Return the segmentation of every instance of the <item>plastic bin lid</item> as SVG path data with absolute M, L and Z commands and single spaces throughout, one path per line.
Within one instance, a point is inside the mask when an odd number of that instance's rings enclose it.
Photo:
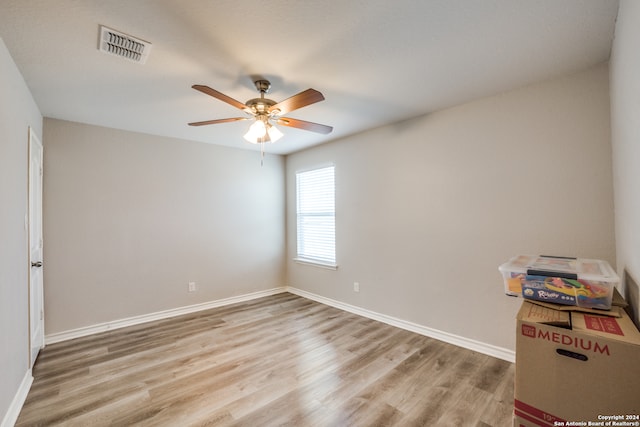
M 508 262 L 500 266 L 500 271 L 509 271 L 534 275 L 539 272 L 542 275 L 552 275 L 544 273 L 557 273 L 561 276 L 566 275 L 575 275 L 582 279 L 588 280 L 609 281 L 613 280 L 618 281 L 619 279 L 616 273 L 606 261 L 595 259 L 573 258 L 549 256 L 542 255 L 538 256 L 524 255 L 520 255 L 513 258 Z

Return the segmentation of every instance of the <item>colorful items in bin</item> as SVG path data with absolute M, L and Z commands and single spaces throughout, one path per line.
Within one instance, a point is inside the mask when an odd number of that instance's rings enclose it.
M 609 289 L 603 286 L 583 281 L 557 277 L 552 277 L 528 275 L 518 275 L 517 281 L 520 283 L 522 296 L 527 299 L 542 301 L 565 305 L 572 305 L 584 307 L 607 309 L 610 308 L 609 297 Z
M 566 305 L 574 305 L 586 308 L 610 309 L 613 292 L 613 288 L 619 283 L 619 278 L 609 264 L 602 260 L 544 256 L 538 256 L 521 255 L 513 258 L 508 262 L 498 267 L 503 276 L 506 294 L 536 300 Z

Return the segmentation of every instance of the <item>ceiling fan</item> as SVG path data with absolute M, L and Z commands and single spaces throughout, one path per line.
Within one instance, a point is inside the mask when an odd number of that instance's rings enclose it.
M 250 99 L 244 104 L 205 85 L 193 85 L 192 88 L 218 99 L 246 113 L 247 117 L 241 117 L 218 119 L 189 123 L 190 126 L 199 126 L 247 120 L 255 120 L 244 137 L 248 141 L 255 144 L 260 144 L 268 142 L 275 142 L 284 135 L 275 127 L 276 124 L 324 134 L 330 133 L 333 129 L 332 127 L 316 123 L 282 116 L 282 115 L 318 102 L 325 99 L 321 92 L 314 89 L 308 89 L 280 102 L 276 102 L 263 96 L 271 89 L 271 83 L 265 79 L 254 80 L 255 87 L 260 92 L 260 98 Z

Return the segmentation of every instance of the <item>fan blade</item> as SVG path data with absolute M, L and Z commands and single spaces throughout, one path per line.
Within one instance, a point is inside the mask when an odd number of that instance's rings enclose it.
M 318 133 L 325 134 L 329 134 L 333 129 L 333 127 L 311 122 L 290 118 L 277 118 L 277 124 L 301 129 Z
M 189 126 L 199 126 L 230 122 L 246 120 L 249 118 L 245 118 L 239 117 L 237 118 L 233 118 L 219 119 L 204 121 L 188 123 Z
M 270 107 L 267 111 L 272 112 L 276 109 L 280 111 L 276 114 L 284 114 L 309 105 L 316 103 L 325 99 L 323 95 L 319 91 L 312 89 L 308 89 L 303 91 Z
M 193 85 L 192 88 L 218 99 L 231 105 L 239 109 L 243 110 L 247 110 L 248 107 L 244 104 L 207 86 L 203 85 Z

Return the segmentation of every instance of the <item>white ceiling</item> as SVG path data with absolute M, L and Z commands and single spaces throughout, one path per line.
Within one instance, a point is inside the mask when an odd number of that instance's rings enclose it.
M 237 122 L 189 128 L 187 122 L 243 116 L 230 105 L 191 89 L 191 84 L 205 84 L 242 102 L 258 96 L 251 76 L 266 76 L 273 84 L 268 97 L 278 102 L 310 87 L 321 91 L 327 100 L 292 112 L 287 116 L 333 126 L 335 130 L 327 136 L 280 126 L 286 137 L 266 148 L 268 152 L 285 154 L 385 124 L 406 119 L 541 80 L 585 69 L 609 59 L 619 2 L 609 0 L 154 0 L 0 0 L 0 33 L 44 116 L 121 129 L 243 148 L 253 148 L 241 138 L 250 122 Z M 99 25 L 104 25 L 152 43 L 151 55 L 143 66 L 97 51 Z

